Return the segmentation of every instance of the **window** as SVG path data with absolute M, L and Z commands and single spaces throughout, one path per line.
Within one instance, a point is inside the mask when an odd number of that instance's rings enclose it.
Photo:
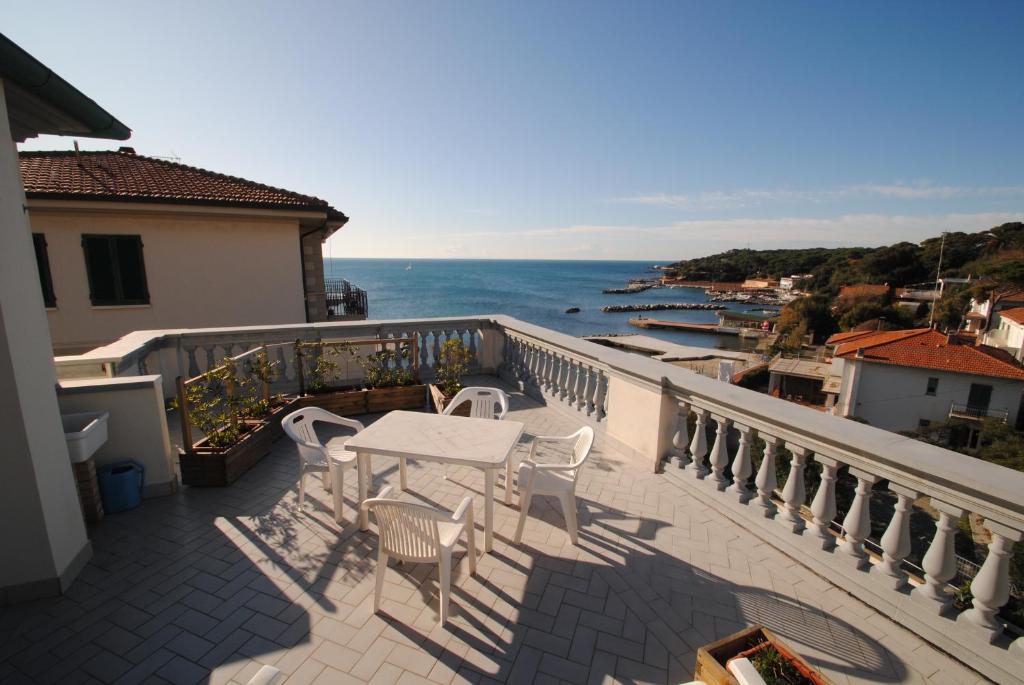
M 939 378 L 929 377 L 927 383 L 926 395 L 935 396 L 937 392 L 937 388 L 939 383 Z
M 137 235 L 83 235 L 82 243 L 85 255 L 91 302 L 95 306 L 107 306 L 141 304 L 149 304 L 149 294 L 146 279 L 141 237 Z
M 38 233 L 33 233 L 32 235 L 38 269 L 45 306 L 48 308 L 52 308 L 56 307 L 56 301 L 50 268 L 47 248 L 47 244 L 44 234 Z

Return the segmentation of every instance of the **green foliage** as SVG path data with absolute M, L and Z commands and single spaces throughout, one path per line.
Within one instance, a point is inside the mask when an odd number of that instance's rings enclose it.
M 831 310 L 829 300 L 826 296 L 816 295 L 797 299 L 787 305 L 781 310 L 776 328 L 780 334 L 780 340 L 791 340 L 793 333 L 803 327 L 803 334 L 813 333 L 813 342 L 820 343 L 837 331 L 837 325 Z
M 437 362 L 435 366 L 436 383 L 446 397 L 451 397 L 458 393 L 462 386 L 462 381 L 474 359 L 472 352 L 465 348 L 461 340 L 455 339 L 449 339 L 442 344 Z
M 402 345 L 399 350 L 391 349 L 385 349 L 361 358 L 358 361 L 364 373 L 364 380 L 366 385 L 371 388 L 381 388 L 411 385 L 416 382 L 412 367 L 404 364 L 410 357 L 410 351 L 408 346 Z
M 878 330 L 897 330 L 912 327 L 914 323 L 914 315 L 906 308 L 890 305 L 884 305 L 877 301 L 867 301 L 856 304 L 839 319 L 839 325 L 842 330 L 851 330 L 866 322 L 881 319 Z
M 769 645 L 754 654 L 751 662 L 754 668 L 767 685 L 799 685 L 810 684 L 810 680 L 800 673 L 798 669 L 773 646 Z
M 188 406 L 189 421 L 204 434 L 210 447 L 225 448 L 237 443 L 241 435 L 241 424 L 242 406 L 237 398 L 229 398 L 227 392 L 228 385 L 236 382 L 234 364 L 227 364 L 202 374 L 201 379 L 186 386 L 185 395 Z M 176 400 L 171 405 L 180 409 Z
M 965 315 L 970 308 L 971 290 L 964 288 L 947 290 L 940 299 L 935 302 L 933 318 L 934 323 L 944 330 L 955 330 L 959 329 Z
M 977 446 L 972 449 L 967 446 L 971 426 L 961 421 L 951 421 L 936 423 L 907 432 L 905 434 L 927 443 L 945 447 L 979 459 L 1015 470 L 1024 472 L 1024 433 L 1018 432 L 1006 422 L 992 418 L 982 421 Z

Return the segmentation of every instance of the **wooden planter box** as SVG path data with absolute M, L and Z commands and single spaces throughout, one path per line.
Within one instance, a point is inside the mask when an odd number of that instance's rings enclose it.
M 784 657 L 790 660 L 799 671 L 813 683 L 817 685 L 832 685 L 831 681 L 825 678 L 772 632 L 760 625 L 753 625 L 732 635 L 699 648 L 697 654 L 694 679 L 702 681 L 710 685 L 740 685 L 726 668 L 728 660 L 764 642 L 770 643 Z
M 339 415 L 346 416 L 402 410 L 423 409 L 426 403 L 426 386 L 422 384 L 381 388 L 344 390 L 308 395 L 301 398 L 301 407 L 316 406 Z
M 296 407 L 299 400 L 293 397 L 285 403 L 274 408 L 266 419 L 246 421 L 248 428 L 238 443 L 226 449 L 209 447 L 205 438 L 196 443 L 191 451 L 179 455 L 182 483 L 191 486 L 225 486 L 231 484 L 269 453 L 274 442 L 283 435 L 281 419 Z
M 437 413 L 441 414 L 453 398 L 445 395 L 439 387 L 433 384 L 429 384 L 429 388 L 432 404 Z M 469 402 L 464 402 L 452 412 L 452 415 L 459 416 L 470 417 L 471 405 Z

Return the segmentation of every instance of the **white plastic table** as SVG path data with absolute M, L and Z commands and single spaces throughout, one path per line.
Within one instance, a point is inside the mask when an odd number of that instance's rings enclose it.
M 406 460 L 412 459 L 467 466 L 483 470 L 485 479 L 485 553 L 492 550 L 493 510 L 495 471 L 502 468 L 506 470 L 506 502 L 510 501 L 511 487 L 511 464 L 509 458 L 524 430 L 524 424 L 515 421 L 472 418 L 403 411 L 393 411 L 350 438 L 345 445 L 345 449 L 356 452 L 358 475 L 358 499 L 360 528 L 365 531 L 369 528 L 368 514 L 361 505 L 367 499 L 371 476 L 371 455 L 380 455 L 400 458 L 400 485 L 402 490 L 407 489 Z

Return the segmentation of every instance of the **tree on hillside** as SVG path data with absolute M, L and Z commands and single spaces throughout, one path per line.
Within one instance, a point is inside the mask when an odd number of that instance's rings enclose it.
M 828 297 L 820 295 L 799 298 L 788 304 L 781 310 L 776 329 L 780 334 L 780 340 L 784 340 L 789 335 L 803 327 L 802 334 L 813 333 L 813 342 L 821 344 L 837 330 L 837 325 L 832 313 Z
M 935 302 L 932 322 L 942 330 L 958 330 L 961 326 L 964 317 L 970 307 L 971 295 L 971 290 L 966 288 L 954 288 L 944 292 L 942 297 Z
M 847 331 L 855 329 L 859 325 L 868 321 L 879 320 L 877 330 L 899 330 L 912 327 L 914 323 L 914 313 L 903 307 L 882 304 L 878 301 L 865 301 L 855 305 L 839 318 L 839 325 L 842 330 Z

